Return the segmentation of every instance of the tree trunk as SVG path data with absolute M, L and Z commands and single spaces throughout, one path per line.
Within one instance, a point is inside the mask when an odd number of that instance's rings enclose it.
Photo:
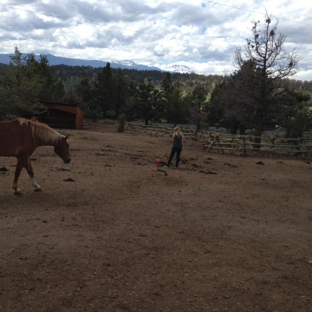
M 239 129 L 240 135 L 245 135 L 246 129 L 246 127 L 244 126 L 240 126 Z
M 237 134 L 238 126 L 236 125 L 235 124 L 231 130 L 231 134 Z
M 261 139 L 262 131 L 256 131 L 254 139 L 253 149 L 256 151 L 260 151 L 261 145 Z

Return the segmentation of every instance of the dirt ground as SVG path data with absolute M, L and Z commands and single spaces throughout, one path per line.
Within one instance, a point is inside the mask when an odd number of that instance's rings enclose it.
M 52 147 L 39 147 L 32 157 L 36 180 L 44 191 L 34 192 L 26 171 L 22 170 L 19 185 L 24 195 L 14 196 L 11 186 L 16 162 L 14 158 L 0 157 L 0 312 L 120 311 L 232 311 L 271 311 L 312 312 L 312 209 L 311 198 L 312 164 L 301 158 L 272 157 L 256 155 L 246 157 L 205 152 L 201 142 L 188 140 L 181 154 L 181 167 L 175 170 L 155 166 L 155 158 L 167 159 L 171 143 L 169 137 L 155 137 L 132 129 L 118 134 L 115 126 L 91 123 L 88 128 L 81 130 L 59 130 L 64 134 L 70 134 L 72 162 L 66 166 L 54 153 Z

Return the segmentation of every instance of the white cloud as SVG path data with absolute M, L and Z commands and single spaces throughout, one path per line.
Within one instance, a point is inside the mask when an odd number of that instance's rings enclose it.
M 241 0 L 232 0 L 225 2 L 182 0 L 147 0 L 143 2 L 136 0 L 77 0 L 2 0 L 0 6 L 0 27 L 1 53 L 13 53 L 16 46 L 23 53 L 44 53 L 58 56 L 109 61 L 129 59 L 142 64 L 161 67 L 171 64 L 179 64 L 187 66 L 200 73 L 207 74 L 223 74 L 226 70 L 231 72 L 235 50 L 244 47 L 245 41 L 251 34 L 251 20 L 263 20 L 266 11 L 279 20 L 278 29 L 287 36 L 285 48 L 294 49 L 304 58 L 300 63 L 300 72 L 292 78 L 299 79 L 312 80 L 312 40 L 310 35 L 312 10 L 312 4 L 305 2 L 282 0 L 271 1 Z

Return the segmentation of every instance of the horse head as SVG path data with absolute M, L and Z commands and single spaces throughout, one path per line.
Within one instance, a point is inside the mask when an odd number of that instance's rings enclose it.
M 54 148 L 55 153 L 67 164 L 70 163 L 71 159 L 70 156 L 68 140 L 68 134 L 67 136 L 61 135 L 59 140 L 57 144 Z

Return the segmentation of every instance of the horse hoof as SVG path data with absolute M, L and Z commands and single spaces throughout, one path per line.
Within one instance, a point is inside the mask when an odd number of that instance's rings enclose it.
M 42 189 L 41 188 L 37 188 L 36 187 L 35 192 L 42 192 Z
M 22 192 L 20 191 L 16 191 L 15 190 L 14 195 L 22 195 Z

